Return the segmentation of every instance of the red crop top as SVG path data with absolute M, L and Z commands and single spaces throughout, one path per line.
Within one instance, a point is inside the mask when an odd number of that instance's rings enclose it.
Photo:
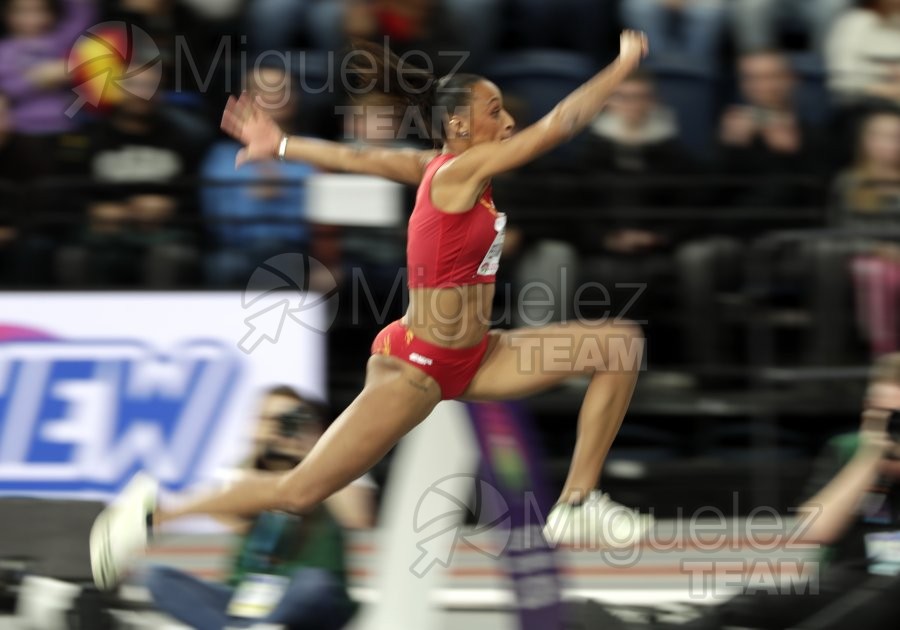
M 438 169 L 456 156 L 443 153 L 429 163 L 417 192 L 415 207 L 408 224 L 407 263 L 409 288 L 443 288 L 494 282 L 504 241 L 506 214 L 498 213 L 493 203 L 491 186 L 487 188 L 473 208 L 461 213 L 447 213 L 436 208 L 431 200 L 431 182 Z

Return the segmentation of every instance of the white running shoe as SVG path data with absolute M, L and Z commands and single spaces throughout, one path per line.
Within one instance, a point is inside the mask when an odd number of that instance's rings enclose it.
M 651 515 L 642 515 L 615 502 L 606 493 L 592 492 L 583 503 L 575 505 L 562 503 L 558 504 L 551 510 L 544 527 L 545 539 L 553 546 L 564 545 L 573 546 L 583 549 L 621 549 L 631 547 L 637 544 L 643 539 L 655 522 Z
M 149 519 L 156 507 L 158 488 L 157 482 L 144 474 L 138 473 L 131 480 L 120 495 L 98 515 L 92 527 L 90 537 L 90 553 L 92 570 L 94 581 L 98 588 L 105 590 L 111 590 L 118 586 L 134 555 L 146 549 L 149 536 Z

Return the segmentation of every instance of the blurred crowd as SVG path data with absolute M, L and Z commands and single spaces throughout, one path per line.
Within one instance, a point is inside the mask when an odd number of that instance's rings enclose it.
M 285 131 L 353 143 L 422 145 L 421 137 L 407 133 L 403 113 L 391 110 L 376 94 L 349 95 L 341 74 L 349 44 L 360 39 L 384 44 L 416 65 L 430 64 L 436 75 L 456 71 L 479 72 L 498 82 L 520 127 L 532 122 L 615 57 L 622 27 L 647 31 L 653 51 L 641 71 L 626 81 L 582 138 L 497 184 L 497 200 L 519 225 L 507 241 L 506 281 L 519 285 L 542 278 L 562 295 L 566 282 L 647 283 L 636 313 L 652 321 L 656 313 L 676 311 L 689 336 L 689 362 L 716 363 L 723 345 L 716 324 L 723 293 L 745 289 L 747 246 L 762 233 L 785 227 L 849 229 L 855 238 L 816 239 L 779 260 L 773 300 L 807 300 L 814 312 L 858 334 L 869 354 L 900 350 L 900 0 L 4 0 L 0 65 L 0 281 L 6 287 L 240 288 L 256 265 L 279 252 L 306 251 L 335 269 L 352 263 L 402 267 L 402 231 L 388 255 L 364 236 L 349 237 L 330 227 L 307 223 L 304 183 L 315 171 L 310 165 L 266 162 L 234 170 L 237 144 L 218 134 L 218 120 L 227 95 L 247 90 L 258 95 Z M 79 66 L 80 55 L 69 53 L 77 39 L 76 52 L 103 45 L 127 67 L 121 86 L 88 85 L 103 73 Z M 516 195 L 523 182 L 544 188 L 544 195 Z M 578 271 L 562 282 L 549 272 L 561 265 Z M 568 307 L 562 298 L 547 316 L 561 318 Z M 583 209 L 578 213 L 554 215 L 567 207 Z

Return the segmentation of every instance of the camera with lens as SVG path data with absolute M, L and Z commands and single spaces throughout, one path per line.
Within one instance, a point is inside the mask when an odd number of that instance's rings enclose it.
M 279 415 L 277 419 L 279 428 L 279 432 L 282 437 L 293 437 L 297 435 L 302 431 L 316 427 L 320 421 L 319 416 L 315 409 L 307 404 L 300 404 L 294 408 Z
M 272 418 L 276 424 L 275 430 L 263 445 L 255 461 L 255 467 L 259 470 L 279 471 L 291 468 L 301 461 L 306 448 L 298 449 L 298 443 L 295 439 L 307 434 L 312 434 L 321 430 L 325 415 L 320 407 L 314 404 L 301 403 L 293 408 Z
M 888 423 L 887 431 L 892 440 L 896 442 L 900 442 L 900 410 L 892 410 Z

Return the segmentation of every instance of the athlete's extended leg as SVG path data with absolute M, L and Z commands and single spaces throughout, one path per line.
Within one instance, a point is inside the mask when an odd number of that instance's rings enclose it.
M 301 463 L 289 472 L 280 474 L 258 475 L 237 482 L 227 489 L 171 511 L 159 510 L 157 523 L 193 514 L 232 515 L 252 515 L 270 509 L 302 512 L 318 504 L 368 471 L 407 433 L 425 419 L 440 400 L 440 390 L 435 381 L 420 371 L 394 358 L 375 355 L 369 361 L 365 388 L 324 433 Z
M 627 410 L 643 358 L 643 338 L 637 326 L 629 322 L 591 323 L 578 322 L 502 332 L 495 335 L 484 362 L 463 397 L 472 400 L 497 400 L 521 398 L 547 389 L 575 375 L 588 374 L 591 379 L 578 418 L 578 435 L 569 474 L 561 497 L 561 501 L 578 500 L 597 486 L 605 459 Z
M 520 398 L 542 391 L 575 375 L 588 374 L 591 380 L 579 414 L 577 439 L 569 473 L 560 498 L 560 506 L 582 502 L 597 487 L 604 462 L 627 410 L 644 356 L 644 340 L 638 327 L 634 323 L 609 321 L 601 323 L 580 322 L 517 330 L 495 334 L 484 362 L 463 397 L 470 400 L 495 400 Z M 613 515 L 612 519 L 621 521 L 621 526 L 610 526 L 611 530 L 597 534 L 593 525 L 589 534 L 582 534 L 582 530 L 567 532 L 569 538 L 590 537 L 601 544 L 630 541 L 649 525 L 649 520 L 639 520 L 629 513 L 626 520 Z M 594 497 L 604 502 L 597 509 L 598 513 L 622 508 L 603 497 Z M 553 536 L 557 541 L 568 537 Z
M 415 368 L 393 358 L 376 355 L 370 358 L 365 387 L 361 393 L 327 430 L 300 464 L 288 473 L 248 475 L 226 488 L 171 510 L 152 508 L 156 488 L 145 480 L 136 480 L 115 505 L 100 515 L 92 528 L 91 543 L 92 568 L 98 587 L 111 588 L 118 584 L 132 554 L 145 546 L 147 538 L 145 512 L 153 512 L 154 523 L 158 524 L 188 515 L 251 516 L 267 510 L 304 512 L 355 480 L 377 463 L 403 436 L 426 418 L 441 399 L 440 388 L 434 380 Z

